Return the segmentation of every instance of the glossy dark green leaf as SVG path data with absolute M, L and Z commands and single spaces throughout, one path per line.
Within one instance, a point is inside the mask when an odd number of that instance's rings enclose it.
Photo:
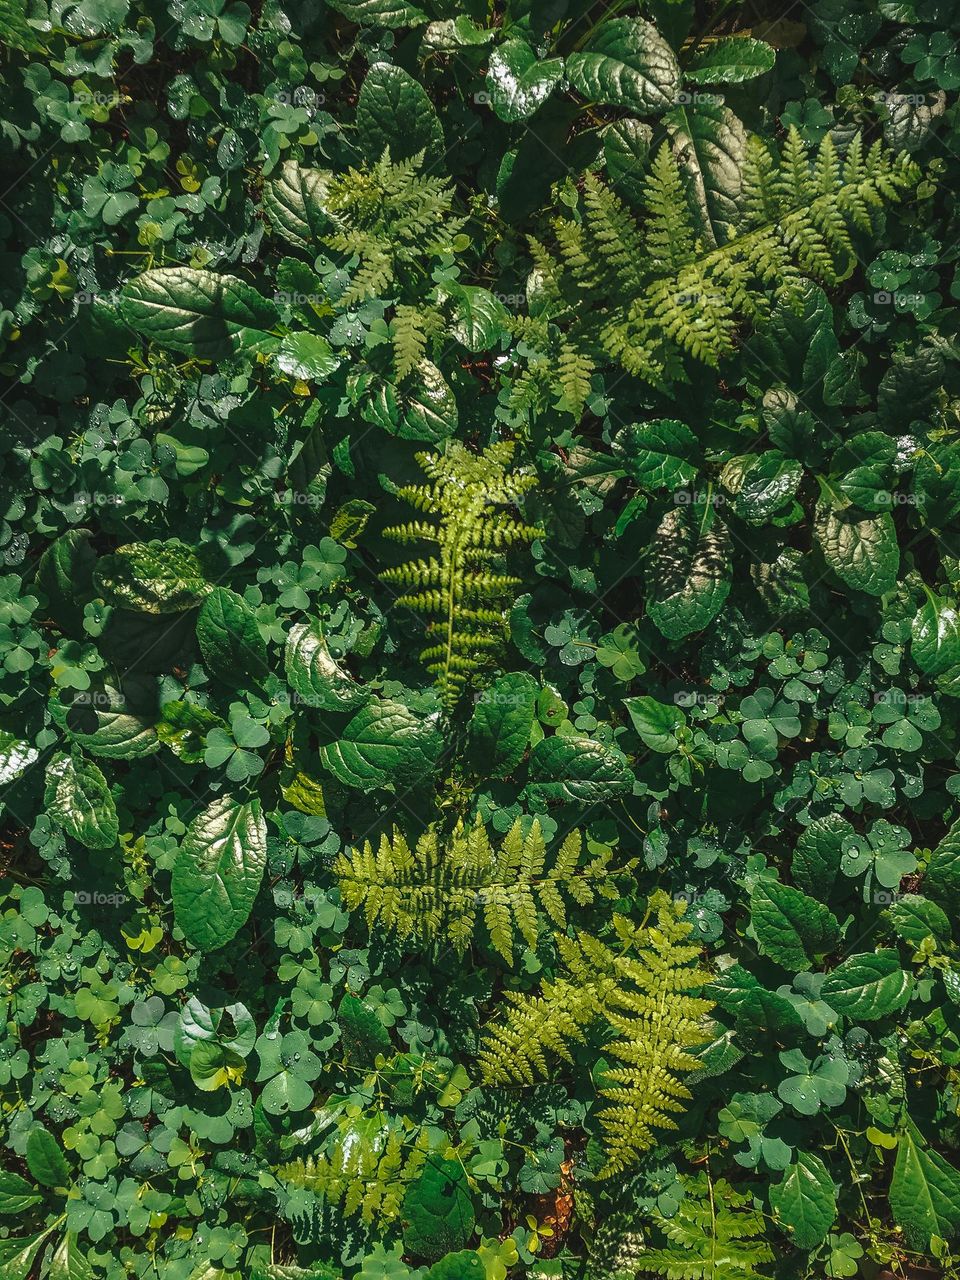
M 581 48 L 567 58 L 566 73 L 573 87 L 591 102 L 628 108 L 640 115 L 648 115 L 670 106 L 679 90 L 679 69 L 673 51 L 652 25 L 639 18 L 612 18 L 600 24 Z
M 266 862 L 266 827 L 258 799 L 242 803 L 232 796 L 226 795 L 214 801 L 193 820 L 184 837 L 173 868 L 172 895 L 176 922 L 190 944 L 203 951 L 215 950 L 229 942 L 249 917 L 260 886 Z
M 288 636 L 285 652 L 285 666 L 287 678 L 296 698 L 305 705 L 327 711 L 346 712 L 358 709 L 369 698 L 370 692 L 357 682 L 331 655 L 321 627 L 318 622 L 294 624 Z
M 234 686 L 245 677 L 261 680 L 267 671 L 267 649 L 258 627 L 255 612 L 240 595 L 224 587 L 214 587 L 206 597 L 198 615 L 196 627 L 197 639 L 208 671 L 214 679 Z
M 403 704 L 389 699 L 378 699 L 370 702 L 348 722 L 338 740 L 320 748 L 320 759 L 325 768 L 343 784 L 366 791 L 389 785 L 405 789 L 427 781 L 436 767 L 443 744 L 436 716 L 416 714 Z
M 135 278 L 124 286 L 120 302 L 120 314 L 135 332 L 160 346 L 204 360 L 219 360 L 237 352 L 255 352 L 274 350 L 279 340 L 273 332 L 280 319 L 276 305 L 253 287 L 237 277 L 189 267 L 169 267 L 155 269 Z
M 468 748 L 470 761 L 475 771 L 483 776 L 506 777 L 517 768 L 527 749 L 533 723 L 538 687 L 532 677 L 523 673 L 513 673 L 501 677 L 479 694 L 468 727 Z
M 137 542 L 118 547 L 116 551 L 99 559 L 95 574 L 95 582 L 98 589 L 107 600 L 125 608 L 150 614 L 178 613 L 199 605 L 212 588 L 196 549 L 174 538 L 165 541 Z
M 486 79 L 487 89 L 491 106 L 500 119 L 512 124 L 534 114 L 544 103 L 563 76 L 564 64 L 561 58 L 539 59 L 533 49 L 523 39 L 509 39 L 491 53 Z
M 70 836 L 89 849 L 111 849 L 117 844 L 119 825 L 115 803 L 105 778 L 98 766 L 76 751 L 72 754 L 56 753 L 47 765 L 45 803 L 48 814 Z
M 377 161 L 387 147 L 393 161 L 405 160 L 421 151 L 426 153 L 427 167 L 438 166 L 444 154 L 443 130 L 433 104 L 420 83 L 400 67 L 387 62 L 375 62 L 367 72 L 357 102 L 356 120 L 361 144 L 369 161 Z

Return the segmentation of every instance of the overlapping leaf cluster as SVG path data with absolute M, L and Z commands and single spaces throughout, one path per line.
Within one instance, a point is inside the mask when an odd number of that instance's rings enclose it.
M 960 374 L 957 190 L 960 6 L 953 0 L 815 0 L 791 12 L 762 0 L 447 4 L 441 0 L 2 0 L 0 423 L 0 1276 L 5 1280 L 601 1280 L 960 1275 Z

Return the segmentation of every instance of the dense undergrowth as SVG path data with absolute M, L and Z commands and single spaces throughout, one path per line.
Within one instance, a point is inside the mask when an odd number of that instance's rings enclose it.
M 0 957 L 0 1279 L 59 1280 L 636 1280 L 789 1280 L 960 1275 L 960 614 L 960 341 L 957 337 L 960 5 L 944 0 L 449 3 L 435 0 L 0 0 L 0 379 Z

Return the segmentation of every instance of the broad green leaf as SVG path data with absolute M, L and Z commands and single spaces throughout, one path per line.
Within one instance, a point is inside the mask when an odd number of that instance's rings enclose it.
M 708 514 L 703 520 L 686 507 L 676 506 L 667 512 L 655 534 L 647 570 L 647 613 L 660 632 L 669 639 L 678 640 L 703 629 L 717 616 L 729 593 L 732 577 L 729 556 L 729 536 L 723 523 Z
M 24 0 L 3 0 L 0 4 L 0 40 L 6 46 L 27 53 L 42 53 L 44 48 L 37 32 L 27 23 L 28 8 Z
M 855 505 L 870 512 L 888 510 L 891 504 L 897 454 L 896 440 L 881 432 L 870 431 L 859 433 L 836 450 L 830 464 L 832 472 L 841 476 L 836 485 L 837 489 Z
M 711 995 L 721 1007 L 733 1013 L 737 1020 L 738 1029 L 749 1035 L 774 1036 L 781 1042 L 791 1043 L 805 1034 L 805 1026 L 796 1007 L 783 996 L 764 987 L 756 977 L 740 965 L 735 965 L 718 975 L 711 985 Z
M 358 682 L 331 656 L 319 622 L 296 623 L 289 632 L 285 652 L 285 668 L 288 681 L 297 699 L 305 705 L 327 711 L 344 712 L 355 710 L 368 700 L 371 692 Z
M 367 791 L 390 785 L 400 788 L 408 788 L 427 781 L 434 772 L 443 744 L 436 716 L 415 713 L 403 704 L 389 699 L 378 699 L 369 703 L 350 720 L 338 741 L 320 747 L 320 758 L 325 768 L 344 784 Z
M 946 914 L 937 904 L 918 894 L 903 894 L 885 910 L 885 915 L 896 935 L 915 947 L 920 947 L 926 938 L 932 937 L 942 946 L 949 946 L 951 939 L 951 928 L 949 919 Z
M 95 1273 L 84 1249 L 79 1242 L 77 1235 L 72 1232 L 66 1232 L 49 1258 L 49 1269 L 44 1280 L 93 1280 Z
M 45 1187 L 54 1188 L 67 1186 L 71 1180 L 70 1170 L 59 1144 L 52 1134 L 41 1125 L 31 1129 L 27 1142 L 25 1154 L 26 1162 L 32 1176 Z
M 664 119 L 678 164 L 687 181 L 688 196 L 697 217 L 698 229 L 706 244 L 714 247 L 726 244 L 734 233 L 738 222 L 747 139 L 744 125 L 728 107 L 714 103 L 699 103 L 694 107 L 681 103 L 666 113 Z
M 451 388 L 441 372 L 431 361 L 424 359 L 400 387 L 381 381 L 371 400 L 365 403 L 361 411 L 364 419 L 403 439 L 441 443 L 456 432 L 459 419 L 457 401 Z
M 796 1248 L 807 1250 L 814 1249 L 825 1240 L 837 1217 L 837 1199 L 835 1185 L 823 1161 L 814 1153 L 800 1150 L 780 1182 L 770 1187 L 770 1202 L 780 1224 Z
M 750 900 L 751 923 L 761 952 L 791 972 L 809 969 L 814 960 L 832 951 L 838 944 L 840 937 L 839 921 L 827 907 L 799 890 L 772 879 L 762 878 L 757 881 Z
M 405 0 L 329 0 L 330 7 L 341 13 L 351 21 L 361 25 L 387 28 L 416 27 L 427 22 L 427 15 L 419 8 Z
M 640 206 L 643 198 L 644 180 L 648 169 L 652 136 L 652 129 L 648 124 L 631 117 L 614 122 L 603 131 L 604 153 L 607 177 L 616 192 L 635 206 Z
M 633 775 L 627 764 L 605 744 L 583 737 L 557 734 L 540 740 L 530 754 L 530 782 L 535 793 L 550 801 L 569 801 L 591 804 L 628 792 L 633 786 Z
M 509 776 L 519 765 L 527 748 L 533 723 L 538 687 L 532 676 L 522 673 L 511 673 L 496 679 L 478 698 L 468 726 L 468 754 L 475 771 L 482 776 L 503 778 Z
M 0 1240 L 0 1276 L 5 1280 L 27 1280 L 33 1273 L 33 1267 L 40 1251 L 54 1228 L 51 1227 L 37 1234 L 26 1237 L 17 1237 Z
M 950 1239 L 960 1233 L 960 1173 L 938 1153 L 928 1148 L 908 1127 L 900 1133 L 895 1164 L 889 1192 L 889 1202 L 895 1220 L 903 1228 L 909 1248 L 927 1251 L 932 1235 Z
M 137 542 L 120 546 L 113 553 L 99 559 L 95 575 L 96 587 L 109 602 L 131 610 L 158 615 L 182 612 L 198 606 L 212 588 L 206 577 L 203 565 L 196 550 L 173 537 L 165 541 Z
M 14 1171 L 0 1171 L 0 1215 L 19 1215 L 34 1205 L 42 1202 L 43 1196 L 35 1187 Z
M 153 754 L 161 745 L 153 724 L 157 713 L 149 715 L 131 702 L 125 691 L 110 684 L 97 683 L 84 690 L 63 690 L 60 698 L 50 703 L 51 716 L 68 734 L 71 740 L 85 751 L 102 758 L 123 760 L 138 759 Z M 127 684 L 132 688 L 138 683 L 132 679 Z
M 817 819 L 804 829 L 797 840 L 793 855 L 791 871 L 794 881 L 805 892 L 823 901 L 828 898 L 839 872 L 844 840 L 855 832 L 852 825 L 839 814 L 830 814 Z
M 705 85 L 725 83 L 740 83 L 757 77 L 772 69 L 776 60 L 776 51 L 763 41 L 745 36 L 727 36 L 713 39 L 701 44 L 683 71 L 686 82 L 696 85 Z
M 497 297 L 484 288 L 473 286 L 454 286 L 448 290 L 454 302 L 453 316 L 449 331 L 452 336 L 470 351 L 479 352 L 490 349 L 509 328 L 510 320 L 509 313 Z
M 235 687 L 246 677 L 256 680 L 263 679 L 267 670 L 267 648 L 258 628 L 255 612 L 240 595 L 225 587 L 214 587 L 204 601 L 197 618 L 196 631 L 198 643 L 209 673 L 213 678 Z
M 623 704 L 629 715 L 633 726 L 647 747 L 659 753 L 668 754 L 676 750 L 678 745 L 676 730 L 687 723 L 684 713 L 677 705 L 664 704 L 649 695 L 623 699 Z
M 724 467 L 721 477 L 722 483 L 733 496 L 733 504 L 737 514 L 751 524 L 764 524 L 795 496 L 803 475 L 802 465 L 794 459 L 787 458 L 776 450 L 766 450 L 760 453 L 740 455 L 730 460 Z
M 892 516 L 887 512 L 877 515 L 865 516 L 835 511 L 827 504 L 819 504 L 814 525 L 817 539 L 827 564 L 849 588 L 875 596 L 881 596 L 892 590 L 896 582 L 900 561 L 900 552 Z
M 498 47 L 491 53 L 486 81 L 490 102 L 497 116 L 505 122 L 514 123 L 534 114 L 544 103 L 564 75 L 563 58 L 541 60 L 525 40 L 513 37 Z
M 215 950 L 229 942 L 249 917 L 260 886 L 266 862 L 266 827 L 258 799 L 242 803 L 228 794 L 215 800 L 194 819 L 184 837 L 173 868 L 172 895 L 176 922 L 191 945 L 203 951 Z
M 331 176 L 329 171 L 303 167 L 293 160 L 284 161 L 279 176 L 265 185 L 263 195 L 264 208 L 272 225 L 287 241 L 299 248 L 316 252 L 321 236 L 329 226 L 324 209 Z
M 424 151 L 427 171 L 440 165 L 445 152 L 443 130 L 432 102 L 421 84 L 400 67 L 386 62 L 374 62 L 366 75 L 357 101 L 356 122 L 362 148 L 368 160 L 374 163 L 388 147 L 393 162 L 405 160 Z
M 691 482 L 697 474 L 696 460 L 700 452 L 695 435 L 685 424 L 675 420 L 659 419 L 625 426 L 617 435 L 615 442 L 616 450 L 628 474 L 641 487 L 653 490 L 666 488 L 672 491 Z
M 466 1172 L 461 1161 L 433 1156 L 426 1163 L 419 1178 L 408 1186 L 403 1200 L 404 1244 L 407 1250 L 433 1261 L 462 1248 L 471 1240 L 476 1219 Z
M 97 766 L 76 751 L 72 754 L 57 753 L 50 760 L 46 773 L 45 807 L 48 814 L 66 833 L 89 849 L 111 849 L 116 845 L 119 833 L 119 823 L 114 800 L 103 774 Z
M 324 337 L 307 332 L 298 332 L 286 335 L 281 341 L 276 354 L 277 365 L 282 372 L 300 381 L 324 382 L 340 367 L 341 361 Z
M 485 1280 L 488 1273 L 483 1261 L 478 1253 L 465 1250 L 447 1254 L 435 1264 L 425 1273 L 424 1280 Z
M 954 604 L 927 591 L 927 600 L 914 617 L 911 628 L 911 654 L 918 668 L 928 677 L 935 677 L 960 666 L 960 617 Z
M 256 353 L 274 349 L 280 339 L 272 332 L 281 320 L 276 305 L 244 281 L 231 275 L 187 267 L 157 268 L 135 278 L 124 286 L 120 301 L 120 313 L 127 324 L 142 336 L 164 347 L 204 360 L 218 361 L 238 352 Z
M 47 598 L 46 612 L 76 635 L 82 627 L 84 603 L 92 593 L 92 572 L 97 556 L 91 545 L 91 530 L 85 529 L 70 529 L 48 545 L 40 559 L 36 577 L 36 585 Z
M 885 949 L 876 952 L 860 954 L 847 959 L 829 973 L 821 989 L 822 998 L 837 1011 L 852 1021 L 870 1021 L 888 1016 L 902 1009 L 908 1001 L 913 985 L 911 975 L 903 970 L 897 951 Z
M 594 31 L 585 45 L 567 58 L 566 73 L 573 87 L 591 102 L 627 108 L 641 115 L 654 114 L 671 105 L 676 97 L 680 82 L 679 68 L 673 51 L 652 25 L 638 18 L 616 18 L 604 22 Z
M 371 1004 L 347 992 L 342 998 L 337 1009 L 337 1018 L 345 1051 L 351 1062 L 361 1066 L 369 1066 L 373 1064 L 378 1054 L 390 1054 L 392 1047 L 391 1037 Z
M 22 775 L 38 760 L 40 753 L 28 740 L 19 738 L 4 730 L 0 730 L 0 786 L 6 787 Z
M 960 907 L 960 822 L 955 822 L 932 852 L 923 881 L 923 890 L 953 916 Z

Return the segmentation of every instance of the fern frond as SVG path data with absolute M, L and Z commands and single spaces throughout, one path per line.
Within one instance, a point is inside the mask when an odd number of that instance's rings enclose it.
M 437 310 L 423 305 L 414 306 L 401 303 L 396 306 L 390 328 L 390 332 L 394 353 L 394 361 L 397 378 L 402 380 L 418 367 L 425 355 L 428 342 L 442 327 L 442 318 Z
M 429 1151 L 429 1136 L 422 1129 L 412 1144 L 408 1144 L 405 1133 L 382 1115 L 343 1122 L 329 1151 L 320 1155 L 294 1159 L 274 1170 L 276 1177 L 288 1187 L 304 1189 L 340 1209 L 346 1217 L 359 1213 L 363 1222 L 389 1221 L 398 1216 L 406 1187 L 421 1171 Z
M 558 929 L 566 926 L 565 897 L 588 906 L 599 896 L 611 896 L 608 850 L 585 860 L 580 832 L 569 833 L 549 870 L 546 843 L 537 819 L 525 833 L 518 818 L 497 851 L 481 821 L 469 828 L 457 827 L 448 843 L 442 847 L 434 830 L 423 834 L 412 850 L 400 832 L 382 836 L 376 850 L 370 842 L 339 855 L 334 868 L 339 879 L 342 899 L 350 911 L 362 910 L 369 928 L 376 926 L 424 946 L 446 939 L 463 955 L 481 921 L 493 948 L 511 965 L 518 934 L 528 947 L 535 948 L 539 940 L 541 911 Z
M 423 259 L 454 251 L 456 238 L 467 220 L 452 213 L 453 189 L 444 179 L 419 173 L 425 156 L 422 152 L 399 163 L 391 163 L 388 149 L 374 165 L 350 169 L 331 180 L 324 201 L 324 211 L 334 227 L 323 239 L 327 247 L 344 256 L 359 258 L 349 286 L 338 300 L 341 307 L 349 307 L 374 296 L 385 296 L 392 287 L 398 287 L 402 268 L 413 266 L 422 271 Z
M 506 551 L 540 536 L 540 530 L 503 510 L 516 505 L 537 481 L 526 469 L 511 469 L 515 446 L 510 442 L 495 444 L 476 455 L 454 440 L 444 453 L 420 453 L 416 457 L 430 484 L 399 487 L 397 495 L 436 522 L 425 535 L 425 520 L 386 528 L 383 536 L 406 545 L 422 537 L 436 545 L 436 554 L 427 559 L 417 559 L 381 572 L 382 581 L 409 589 L 397 602 L 426 616 L 428 643 L 420 655 L 438 684 L 445 704 L 451 710 L 475 674 L 489 665 L 504 637 L 505 606 L 521 580 L 506 571 Z
M 642 197 L 645 214 L 639 221 L 616 196 L 590 175 L 585 182 L 580 215 L 556 220 L 553 247 L 534 245 L 537 279 L 545 284 L 545 314 L 518 328 L 530 378 L 521 388 L 528 404 L 535 386 L 544 402 L 548 389 L 577 415 L 583 410 L 585 371 L 592 373 L 601 361 L 610 361 L 656 385 L 687 376 L 686 359 L 714 366 L 733 352 L 742 322 L 762 320 L 775 302 L 798 300 L 805 278 L 833 286 L 848 277 L 856 262 L 851 232 L 872 230 L 872 211 L 897 200 L 917 180 L 918 170 L 906 155 L 894 156 L 877 142 L 865 153 L 859 136 L 851 142 L 842 161 L 829 135 L 811 160 L 796 129 L 791 129 L 779 159 L 755 138 L 749 143 L 743 166 L 740 221 L 726 244 L 707 249 L 698 238 L 687 186 L 695 178 L 681 170 L 668 144 L 663 144 L 652 161 Z
M 768 1280 L 767 1264 L 774 1261 L 774 1252 L 765 1241 L 756 1239 L 765 1231 L 764 1215 L 752 1206 L 751 1197 L 737 1191 L 723 1178 L 713 1183 L 705 1171 L 693 1177 L 684 1175 L 681 1179 L 685 1193 L 675 1215 L 668 1219 L 659 1214 L 655 1223 L 670 1242 L 664 1248 L 641 1250 L 634 1262 L 635 1270 L 673 1280 Z
M 538 996 L 507 994 L 511 1004 L 502 1021 L 486 1030 L 479 1058 L 483 1075 L 490 1083 L 529 1082 L 547 1073 L 548 1053 L 571 1059 L 569 1042 L 583 1040 L 590 1025 L 604 1024 L 610 1033 L 603 1051 L 617 1063 L 605 1072 L 600 1092 L 610 1103 L 598 1116 L 605 1133 L 607 1160 L 600 1177 L 610 1177 L 634 1165 L 640 1153 L 655 1145 L 655 1129 L 676 1128 L 674 1117 L 691 1097 L 679 1076 L 695 1068 L 698 1060 L 688 1051 L 705 1040 L 705 1019 L 713 1002 L 693 994 L 710 981 L 710 975 L 696 964 L 700 948 L 687 940 L 693 928 L 681 918 L 684 907 L 658 893 L 650 904 L 656 909 L 656 924 L 637 932 L 623 917 L 613 920 L 622 945 L 619 951 L 586 934 L 556 939 L 565 974 L 556 980 L 544 982 Z

